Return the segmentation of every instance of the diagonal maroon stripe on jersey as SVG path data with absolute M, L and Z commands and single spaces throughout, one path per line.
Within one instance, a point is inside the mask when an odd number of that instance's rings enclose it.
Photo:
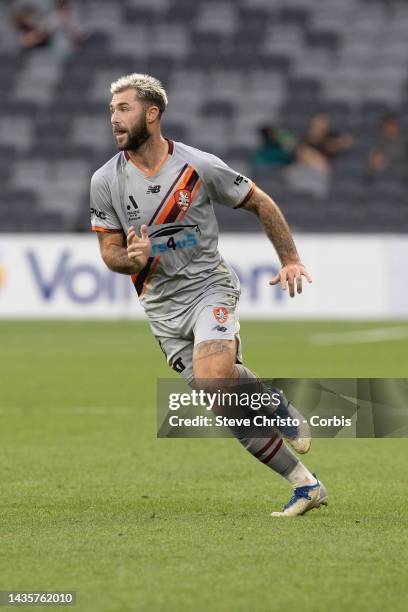
M 170 210 L 168 214 L 163 222 L 166 223 L 170 223 L 175 221 L 179 215 L 181 211 L 180 207 L 175 203 L 173 207 Z M 191 194 L 199 178 L 199 176 L 194 169 L 187 183 L 183 189 L 189 191 Z
M 188 190 L 188 191 L 192 192 L 197 182 L 199 177 L 196 171 L 194 170 L 186 185 L 184 189 Z
M 188 166 L 187 162 L 182 168 L 180 172 L 174 181 L 164 197 L 161 202 L 159 206 L 156 210 L 149 222 L 148 225 L 152 225 L 152 224 L 155 219 L 171 193 L 177 183 L 180 179 L 182 175 L 185 171 Z
M 164 223 L 168 223 L 172 222 L 176 220 L 178 216 L 181 211 L 179 206 L 176 204 L 174 204 L 174 205 L 170 211 L 169 212 L 164 221 Z
M 142 292 L 139 297 L 142 300 L 148 290 L 149 285 L 151 281 L 152 276 L 153 276 L 158 265 L 160 260 L 160 256 L 156 256 L 158 257 L 155 257 L 153 262 L 151 266 L 150 267 L 149 272 L 144 282 Z
M 137 292 L 139 296 L 143 290 L 143 286 L 149 272 L 149 271 L 154 259 L 154 257 L 149 257 L 149 258 L 145 267 L 134 277 L 131 277 Z

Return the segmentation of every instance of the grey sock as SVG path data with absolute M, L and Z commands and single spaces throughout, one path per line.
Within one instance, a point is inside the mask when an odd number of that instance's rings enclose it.
M 260 461 L 276 472 L 285 477 L 297 466 L 299 460 L 285 443 L 281 437 L 273 433 L 270 438 L 249 438 L 236 436 L 239 441 L 244 447 L 249 452 Z M 240 364 L 236 364 L 236 369 L 239 374 L 239 378 L 246 379 L 256 379 L 257 377 L 247 368 Z

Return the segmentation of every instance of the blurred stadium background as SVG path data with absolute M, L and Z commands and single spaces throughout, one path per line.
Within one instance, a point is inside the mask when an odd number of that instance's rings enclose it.
M 89 184 L 91 173 L 115 153 L 107 110 L 110 83 L 120 75 L 134 71 L 149 72 L 162 80 L 168 91 L 170 103 L 163 120 L 164 135 L 217 154 L 237 170 L 249 176 L 276 199 L 296 233 L 303 257 L 320 283 L 299 304 L 290 306 L 277 291 L 262 293 L 262 286 L 278 264 L 259 232 L 259 225 L 253 215 L 217 206 L 223 252 L 240 274 L 243 285 L 243 316 L 407 317 L 408 295 L 399 289 L 404 273 L 402 262 L 407 255 L 408 207 L 408 151 L 406 133 L 408 122 L 408 3 L 397 0 L 225 0 L 215 2 L 182 0 L 16 0 L 0 4 L 0 176 L 2 184 L 0 195 L 0 316 L 100 316 L 141 314 L 126 282 L 106 274 L 89 232 Z M 371 261 L 363 275 L 351 272 L 357 261 Z M 63 284 L 66 292 L 65 308 L 57 298 Z M 337 283 L 327 285 L 330 275 Z
M 168 90 L 170 105 L 163 122 L 167 136 L 210 151 L 253 178 L 280 202 L 294 229 L 303 231 L 404 232 L 408 230 L 407 176 L 405 143 L 398 139 L 398 163 L 384 164 L 380 158 L 369 161 L 370 151 L 381 146 L 380 122 L 387 113 L 396 113 L 403 133 L 408 124 L 408 4 L 401 0 L 224 0 L 215 2 L 196 0 L 86 0 L 65 2 L 50 0 L 20 0 L 0 4 L 0 142 L 0 175 L 2 183 L 0 198 L 0 226 L 2 231 L 88 231 L 88 190 L 90 173 L 114 153 L 107 114 L 110 82 L 120 74 L 135 71 L 148 72 L 160 78 Z M 295 169 L 253 162 L 259 143 L 259 127 L 271 126 L 301 143 L 314 113 L 328 113 L 332 132 L 352 134 L 353 144 L 330 160 L 328 172 L 311 170 L 295 152 Z M 221 229 L 237 231 L 259 230 L 251 216 L 242 217 L 219 210 Z M 48 33 L 34 40 L 26 38 L 42 25 Z M 27 6 L 34 8 L 27 16 Z

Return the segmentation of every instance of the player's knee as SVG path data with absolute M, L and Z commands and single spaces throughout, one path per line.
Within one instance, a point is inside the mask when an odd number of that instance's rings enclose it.
M 194 379 L 226 379 L 233 378 L 234 371 L 233 367 L 225 365 L 215 364 L 202 364 L 194 366 Z

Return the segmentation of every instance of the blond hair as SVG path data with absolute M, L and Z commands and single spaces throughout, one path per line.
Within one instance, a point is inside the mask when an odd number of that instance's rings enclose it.
M 165 111 L 168 101 L 166 92 L 162 84 L 158 79 L 146 74 L 132 73 L 134 74 L 126 75 L 121 77 L 111 84 L 110 90 L 113 95 L 124 91 L 131 88 L 135 90 L 140 100 L 144 102 L 151 103 L 159 108 L 160 112 L 160 115 Z

